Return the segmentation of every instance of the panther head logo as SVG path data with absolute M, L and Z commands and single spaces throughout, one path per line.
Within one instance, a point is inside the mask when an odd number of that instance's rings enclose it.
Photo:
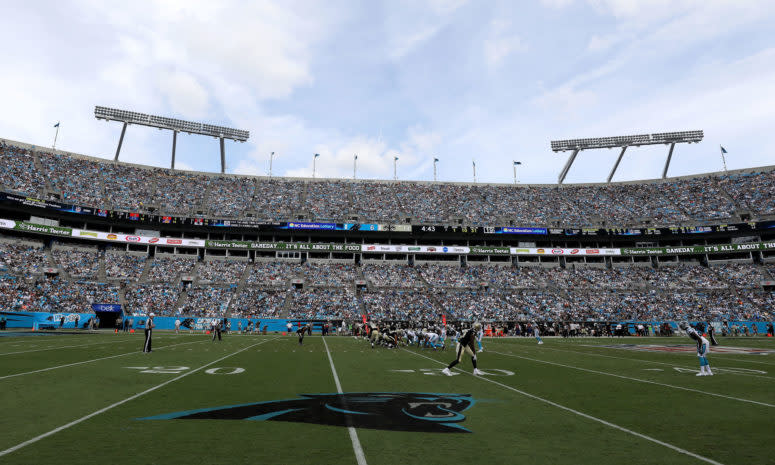
M 414 393 L 344 393 L 340 394 L 304 394 L 297 399 L 253 403 L 201 409 L 165 414 L 143 418 L 141 420 L 198 419 L 227 420 L 282 421 L 396 431 L 449 433 L 472 432 L 460 425 L 466 418 L 462 413 L 474 404 L 475 400 L 468 394 Z

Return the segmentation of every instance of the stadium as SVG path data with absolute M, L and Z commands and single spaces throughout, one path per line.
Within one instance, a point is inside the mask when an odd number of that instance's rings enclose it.
M 0 135 L 0 383 L 4 383 L 0 462 L 5 463 L 358 463 L 423 463 L 694 464 L 771 464 L 775 333 L 775 166 L 753 166 L 667 176 L 676 144 L 698 144 L 706 152 L 703 131 L 679 131 L 600 138 L 542 141 L 547 152 L 572 152 L 555 183 L 517 183 L 517 161 L 513 161 L 514 183 L 478 182 L 474 161 L 474 182 L 436 181 L 436 157 L 432 180 L 399 180 L 393 160 L 393 179 L 357 179 L 355 154 L 352 179 L 316 177 L 314 153 L 312 177 L 273 174 L 253 175 L 228 171 L 225 141 L 247 142 L 255 132 L 95 105 L 95 119 L 123 124 L 115 154 L 76 153 Z M 173 133 L 170 168 L 124 160 L 121 150 L 128 126 L 134 132 L 149 127 Z M 175 168 L 178 133 L 219 138 L 221 172 Z M 649 145 L 668 151 L 661 178 L 611 181 L 624 155 Z M 605 182 L 564 182 L 580 151 L 617 148 L 619 155 Z

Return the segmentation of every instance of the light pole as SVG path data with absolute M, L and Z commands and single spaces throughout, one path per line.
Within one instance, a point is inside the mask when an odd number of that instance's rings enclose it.
M 316 159 L 321 155 L 316 153 L 313 158 L 313 180 L 316 176 Z
M 517 180 L 516 169 L 517 165 L 521 165 L 521 162 L 517 161 L 513 161 L 514 182 L 514 184 L 517 184 Z
M 356 154 L 354 155 L 353 174 L 353 178 L 355 181 L 356 177 L 357 167 L 357 163 L 358 155 Z
M 272 168 L 273 164 L 273 157 L 275 156 L 275 152 L 271 152 L 270 155 L 270 160 L 269 173 L 269 177 L 271 178 L 273 174 Z
M 397 180 L 397 162 L 399 158 L 396 156 L 394 156 L 394 180 Z
M 439 160 L 438 158 L 434 158 L 433 163 L 433 168 L 434 182 L 438 181 L 437 180 L 437 164 Z

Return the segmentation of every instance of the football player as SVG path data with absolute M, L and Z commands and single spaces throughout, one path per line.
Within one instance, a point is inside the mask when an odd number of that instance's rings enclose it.
M 299 345 L 302 345 L 305 333 L 309 333 L 310 336 L 311 334 L 311 329 L 312 325 L 311 323 L 307 323 L 307 324 L 303 326 L 296 331 L 299 339 Z
M 472 363 L 474 368 L 473 373 L 475 375 L 480 375 L 484 374 L 477 368 L 477 357 L 475 351 L 476 334 L 480 331 L 482 326 L 480 322 L 475 322 L 472 328 L 464 331 L 462 336 L 456 346 L 456 359 L 451 362 L 442 372 L 448 376 L 453 376 L 450 370 L 462 360 L 464 353 L 471 355 Z
M 711 370 L 706 356 L 708 352 L 709 345 L 709 341 L 697 332 L 694 328 L 684 322 L 679 325 L 686 333 L 687 335 L 697 343 L 697 353 L 700 365 L 700 372 L 695 376 L 712 376 L 713 374 Z
M 476 333 L 476 343 L 478 344 L 478 348 L 479 348 L 478 352 L 483 352 L 482 340 L 483 336 L 483 329 L 481 324 L 479 322 L 479 328 Z
M 533 327 L 534 335 L 539 345 L 543 344 L 542 338 L 540 336 L 540 332 L 539 327 L 537 323 L 534 323 Z

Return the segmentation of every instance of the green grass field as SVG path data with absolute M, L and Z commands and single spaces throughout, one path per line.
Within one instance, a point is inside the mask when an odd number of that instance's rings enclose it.
M 465 357 L 456 376 L 448 377 L 439 372 L 454 356 L 452 351 L 370 349 L 366 342 L 349 337 L 307 337 L 300 347 L 295 337 L 230 335 L 213 344 L 206 335 L 157 333 L 152 354 L 141 354 L 142 336 L 102 333 L 54 336 L 0 337 L 0 384 L 3 414 L 0 418 L 0 463 L 116 464 L 183 463 L 364 464 L 642 464 L 773 464 L 775 431 L 775 356 L 711 351 L 709 358 L 716 377 L 696 377 L 697 359 L 693 352 L 636 351 L 602 345 L 691 345 L 689 338 L 547 339 L 541 347 L 531 338 L 487 340 L 478 361 L 486 376 L 471 376 L 471 360 Z M 319 399 L 277 407 L 262 404 L 254 420 L 216 419 L 141 419 L 193 410 L 294 399 L 305 394 L 337 394 L 334 368 L 343 393 L 431 393 L 404 400 L 385 402 L 386 394 L 375 394 L 373 406 L 366 407 L 362 398 L 335 405 Z M 722 348 L 757 348 L 775 351 L 775 340 L 762 338 L 721 339 Z M 332 417 L 351 422 L 376 421 L 382 429 L 330 425 Z M 459 413 L 450 410 L 450 394 L 465 395 L 470 407 Z M 277 421 L 291 410 L 313 422 Z M 458 429 L 438 419 L 459 419 Z

